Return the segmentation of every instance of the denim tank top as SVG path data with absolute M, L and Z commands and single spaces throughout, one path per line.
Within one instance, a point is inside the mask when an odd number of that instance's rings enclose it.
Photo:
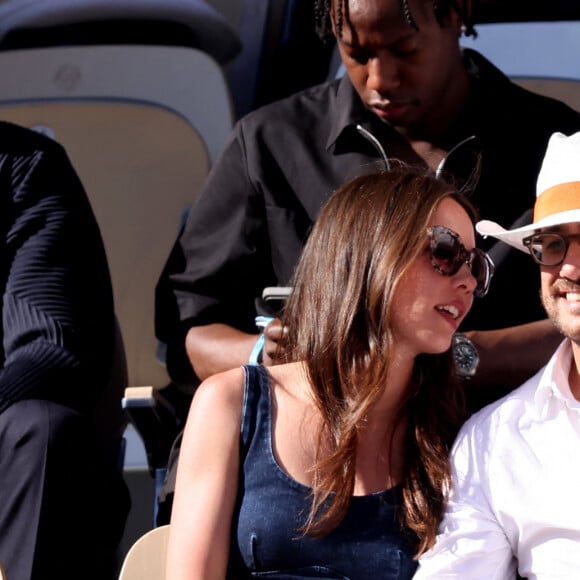
M 272 421 L 270 383 L 267 370 L 261 366 L 245 366 L 245 391 L 241 432 L 241 448 L 239 490 L 233 518 L 228 580 L 241 580 L 245 578 L 265 578 L 283 580 L 313 578 L 351 580 L 382 580 L 411 579 L 416 569 L 410 535 L 403 531 L 399 523 L 400 489 L 396 488 L 366 496 L 354 496 L 345 518 L 336 529 L 326 536 L 316 539 L 301 533 L 299 529 L 308 515 L 311 502 L 311 489 L 291 478 L 278 464 L 272 449 Z

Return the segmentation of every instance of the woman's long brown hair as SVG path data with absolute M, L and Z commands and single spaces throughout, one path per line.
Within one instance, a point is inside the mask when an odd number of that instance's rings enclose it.
M 303 530 L 314 536 L 324 535 L 336 527 L 345 516 L 354 490 L 358 430 L 386 388 L 394 335 L 392 320 L 392 298 L 406 270 L 426 247 L 426 227 L 441 200 L 451 198 L 460 203 L 475 221 L 475 212 L 465 196 L 443 181 L 408 167 L 357 178 L 337 190 L 325 204 L 312 230 L 295 273 L 292 293 L 281 318 L 289 331 L 287 345 L 288 360 L 305 362 L 314 397 L 323 419 L 317 462 L 313 469 L 313 499 L 310 513 Z M 417 556 L 433 544 L 451 482 L 448 452 L 463 418 L 463 390 L 453 373 L 450 352 L 437 355 L 423 354 L 416 358 L 412 379 L 402 413 L 408 420 L 403 483 L 402 524 L 417 535 Z

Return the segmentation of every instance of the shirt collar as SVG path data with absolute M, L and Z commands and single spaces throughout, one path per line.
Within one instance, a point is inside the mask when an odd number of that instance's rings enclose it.
M 556 399 L 571 408 L 580 409 L 580 401 L 576 400 L 570 391 L 568 376 L 573 359 L 571 343 L 569 339 L 565 339 L 560 345 L 543 370 L 536 391 L 534 399 L 535 405 L 538 412 L 541 416 L 545 416 L 548 411 L 549 404 L 552 400 Z
M 326 146 L 327 150 L 331 150 L 341 137 L 345 130 L 356 126 L 357 123 L 363 123 L 369 116 L 374 114 L 367 110 L 353 86 L 346 72 L 338 83 L 336 87 L 335 97 L 332 104 L 333 110 L 332 119 L 330 129 Z
M 467 48 L 462 48 L 461 51 L 463 64 L 469 77 L 474 80 L 485 79 L 485 85 L 497 86 L 498 84 L 510 83 L 509 78 L 499 69 L 481 54 L 475 50 Z

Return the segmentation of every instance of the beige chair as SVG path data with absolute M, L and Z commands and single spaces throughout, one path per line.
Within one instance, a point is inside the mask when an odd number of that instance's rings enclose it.
M 163 580 L 165 577 L 165 570 L 167 543 L 168 539 L 169 525 L 164 525 L 149 531 L 139 538 L 131 547 L 127 553 L 123 562 L 118 580 Z

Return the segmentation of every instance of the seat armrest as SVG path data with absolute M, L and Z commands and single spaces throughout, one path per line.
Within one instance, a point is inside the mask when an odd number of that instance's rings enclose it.
M 126 411 L 129 420 L 133 425 L 143 441 L 147 457 L 148 465 L 151 476 L 155 477 L 155 470 L 166 466 L 170 450 L 174 440 L 181 429 L 181 422 L 172 404 L 163 396 L 162 391 L 151 386 L 126 387 L 121 407 Z

